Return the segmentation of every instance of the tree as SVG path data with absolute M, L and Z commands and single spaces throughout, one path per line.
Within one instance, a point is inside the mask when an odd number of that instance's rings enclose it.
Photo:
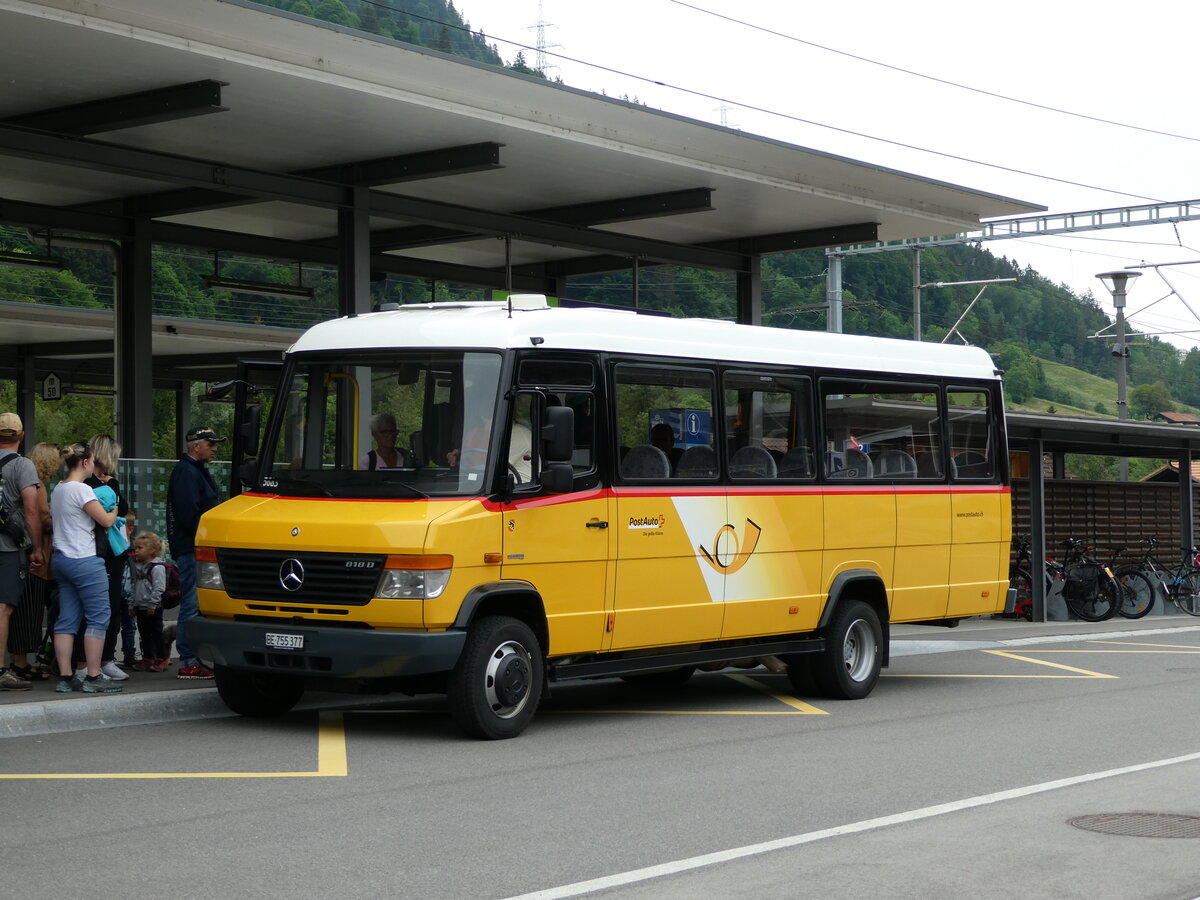
M 1129 395 L 1130 414 L 1133 418 L 1142 419 L 1151 419 L 1160 412 L 1172 412 L 1174 408 L 1170 390 L 1160 383 L 1138 385 L 1133 388 Z

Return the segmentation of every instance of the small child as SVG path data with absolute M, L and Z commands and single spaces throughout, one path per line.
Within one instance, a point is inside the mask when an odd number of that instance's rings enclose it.
M 130 604 L 130 613 L 135 616 L 141 639 L 142 659 L 134 663 L 132 667 L 135 671 L 162 672 L 169 668 L 169 661 L 166 657 L 163 635 L 163 614 L 161 599 L 167 584 L 167 575 L 162 555 L 164 547 L 163 542 L 157 534 L 147 531 L 137 535 L 133 542 L 133 548 L 129 563 L 133 586 L 133 595 Z

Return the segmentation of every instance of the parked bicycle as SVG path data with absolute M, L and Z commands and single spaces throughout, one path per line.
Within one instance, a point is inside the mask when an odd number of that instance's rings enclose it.
M 1066 553 L 1061 565 L 1063 577 L 1062 596 L 1069 610 L 1080 620 L 1091 622 L 1105 621 L 1115 615 L 1122 604 L 1125 591 L 1110 568 L 1093 558 L 1089 553 L 1091 547 L 1083 540 L 1069 539 L 1063 543 Z
M 1140 618 L 1150 611 L 1158 595 L 1172 601 L 1178 610 L 1193 616 L 1200 616 L 1200 552 L 1195 548 L 1183 549 L 1181 562 L 1174 565 L 1167 565 L 1153 553 L 1159 542 L 1157 538 L 1150 537 L 1142 540 L 1146 547 L 1140 562 L 1124 564 L 1117 569 L 1117 577 L 1137 575 L 1146 583 L 1139 588 L 1138 600 L 1132 607 L 1134 614 L 1121 613 L 1131 618 Z M 1123 607 L 1128 597 L 1123 597 Z
M 1009 587 L 1017 592 L 1011 614 L 1015 617 L 1022 617 L 1029 621 L 1033 621 L 1032 561 L 1029 538 L 1024 537 L 1016 537 L 1013 542 L 1017 558 L 1010 563 L 1009 576 Z

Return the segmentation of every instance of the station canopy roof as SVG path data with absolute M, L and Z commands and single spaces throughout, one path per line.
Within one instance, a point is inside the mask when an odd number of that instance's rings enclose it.
M 966 231 L 984 218 L 1040 211 L 1042 207 L 716 126 L 463 59 L 233 0 L 2 0 L 0 72 L 0 222 L 64 234 L 119 239 L 146 233 L 153 242 L 283 260 L 338 264 L 339 212 L 366 207 L 372 238 L 372 270 L 503 288 L 508 263 L 514 289 L 552 293 L 556 277 L 642 265 L 676 264 L 745 272 L 751 254 Z M 62 340 L 6 303 L 0 314 L 33 342 Z M 166 327 L 155 326 L 155 353 L 167 352 Z M 178 352 L 204 352 L 200 340 Z M 88 334 L 112 336 L 111 325 Z

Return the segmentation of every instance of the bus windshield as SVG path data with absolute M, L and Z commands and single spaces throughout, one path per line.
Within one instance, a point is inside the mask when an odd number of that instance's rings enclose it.
M 502 355 L 492 352 L 421 352 L 362 355 L 348 352 L 295 355 L 277 397 L 256 489 L 289 496 L 379 498 L 401 498 L 484 494 L 494 441 Z

